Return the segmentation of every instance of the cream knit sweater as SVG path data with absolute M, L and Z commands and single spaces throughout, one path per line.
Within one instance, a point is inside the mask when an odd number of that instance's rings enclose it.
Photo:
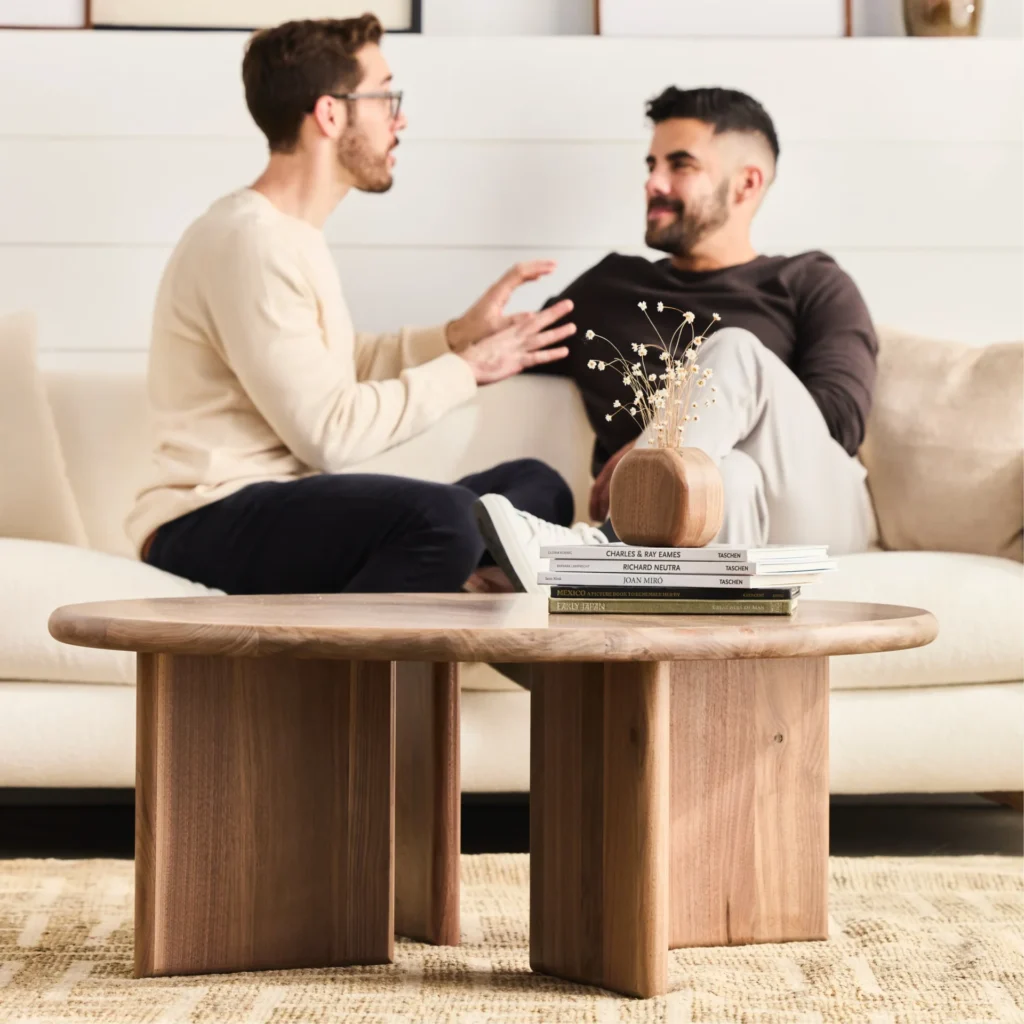
M 245 188 L 218 201 L 188 229 L 172 255 L 161 282 L 155 309 L 148 375 L 153 437 L 153 465 L 127 522 L 127 532 L 138 550 L 155 528 L 257 481 L 294 479 L 317 472 L 337 472 L 421 432 L 476 392 L 475 378 L 467 362 L 449 350 L 442 327 L 375 336 L 354 332 L 334 263 L 322 232 L 304 221 L 280 212 L 263 194 Z

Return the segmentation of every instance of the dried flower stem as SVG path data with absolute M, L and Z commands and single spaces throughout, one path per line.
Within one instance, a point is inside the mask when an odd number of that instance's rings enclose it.
M 639 421 L 649 446 L 679 448 L 684 445 L 687 424 L 698 420 L 697 407 L 715 405 L 717 388 L 710 385 L 711 369 L 701 370 L 696 360 L 700 348 L 714 323 L 721 319 L 714 313 L 712 323 L 699 335 L 694 332 L 694 314 L 658 303 L 658 312 L 669 310 L 680 313 L 682 320 L 666 342 L 647 311 L 647 302 L 639 302 L 639 307 L 644 313 L 658 337 L 659 345 L 653 346 L 659 353 L 660 373 L 653 373 L 645 362 L 649 351 L 647 345 L 634 343 L 631 347 L 638 358 L 631 363 L 611 340 L 588 329 L 586 340 L 600 339 L 610 345 L 617 354 L 610 362 L 590 360 L 587 367 L 601 371 L 608 369 L 622 374 L 623 384 L 633 392 L 633 401 L 626 406 L 617 402 L 614 411 L 605 417 L 610 422 L 616 414 L 627 413 Z M 694 388 L 706 388 L 712 394 L 700 404 L 694 398 Z M 683 344 L 683 335 L 688 325 L 691 337 Z

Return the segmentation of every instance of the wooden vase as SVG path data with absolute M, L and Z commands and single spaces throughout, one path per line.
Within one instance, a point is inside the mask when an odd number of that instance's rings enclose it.
M 631 450 L 621 460 L 613 472 L 610 484 L 610 514 L 613 528 L 620 539 L 630 545 L 652 547 L 698 547 L 706 545 L 718 534 L 723 521 L 724 493 L 722 478 L 715 463 L 702 449 L 644 448 Z

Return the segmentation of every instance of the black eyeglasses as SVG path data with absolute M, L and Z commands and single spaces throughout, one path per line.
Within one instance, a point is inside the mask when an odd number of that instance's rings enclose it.
M 347 93 L 325 93 L 335 99 L 349 101 L 367 99 L 385 100 L 389 102 L 390 108 L 390 116 L 392 120 L 397 119 L 401 107 L 403 92 L 399 91 L 378 91 Z

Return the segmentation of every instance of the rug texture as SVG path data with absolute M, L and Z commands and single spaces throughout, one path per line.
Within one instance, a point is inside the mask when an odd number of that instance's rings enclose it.
M 170 979 L 132 980 L 132 863 L 112 860 L 0 862 L 0 1023 L 5 1024 L 137 1024 L 317 1024 L 343 1021 L 352 1024 L 486 1024 L 491 1021 L 518 1024 L 639 1022 L 777 1024 L 956 1024 L 1024 1021 L 1024 888 L 1021 859 L 1004 857 L 832 859 L 829 942 L 679 950 L 670 955 L 670 994 L 643 1002 L 532 974 L 528 964 L 528 859 L 520 855 L 463 857 L 462 947 L 443 949 L 400 940 L 395 965 Z

